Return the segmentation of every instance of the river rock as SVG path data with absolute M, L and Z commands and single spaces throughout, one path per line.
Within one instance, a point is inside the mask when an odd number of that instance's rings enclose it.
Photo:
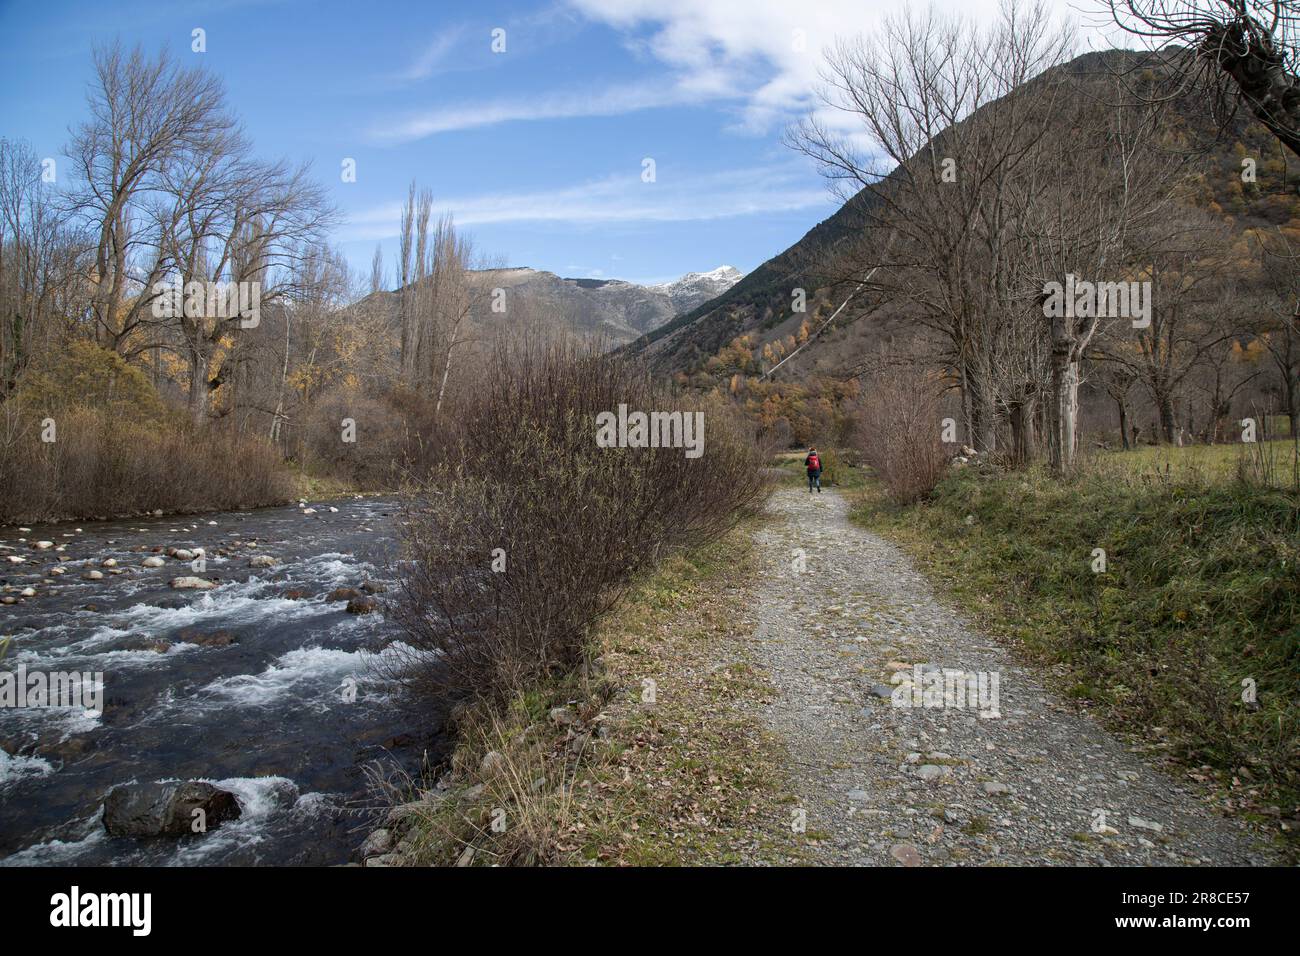
M 386 593 L 386 587 L 368 580 L 363 580 L 359 588 L 366 594 Z
M 48 573 L 51 575 L 62 575 L 66 573 L 66 569 L 57 566 L 50 569 Z
M 363 843 L 360 853 L 363 858 L 382 855 L 388 852 L 393 847 L 393 837 L 390 830 L 382 828 L 372 832 Z
M 96 570 L 89 570 L 82 576 L 86 580 L 100 580 L 104 578 L 103 572 Z
M 192 561 L 196 554 L 192 551 L 187 549 L 177 549 L 172 553 L 172 557 L 182 561 Z
M 214 582 L 194 576 L 176 577 L 170 581 L 170 586 L 175 589 L 195 589 L 206 590 L 216 588 L 218 585 Z
M 145 558 L 142 562 L 142 566 L 151 568 L 155 568 L 164 566 L 165 562 L 162 558 L 155 556 Z
M 6 557 L 8 561 L 13 564 L 19 564 L 23 563 L 25 559 L 23 557 L 16 555 L 10 555 Z
M 206 829 L 211 830 L 228 820 L 238 819 L 242 812 L 235 795 L 205 782 L 190 781 L 182 783 L 152 783 L 119 785 L 110 792 L 104 804 L 103 823 L 110 836 L 146 837 L 151 836 L 180 836 L 193 832 L 194 810 L 204 811 Z
M 44 550 L 54 547 L 54 542 L 46 540 L 42 540 L 34 543 L 33 548 L 40 550 Z
M 346 612 L 354 614 L 366 614 L 371 613 L 377 610 L 378 605 L 375 599 L 371 597 L 360 597 L 349 601 L 346 607 Z
M 249 567 L 256 568 L 266 568 L 273 567 L 276 563 L 276 559 L 269 555 L 257 555 L 249 559 Z
M 181 642 L 210 647 L 225 647 L 238 642 L 237 638 L 229 631 L 218 631 L 206 633 L 189 628 L 177 632 L 176 639 Z
M 351 588 L 339 588 L 330 592 L 326 597 L 326 602 L 351 601 L 361 598 L 362 594 L 358 590 Z

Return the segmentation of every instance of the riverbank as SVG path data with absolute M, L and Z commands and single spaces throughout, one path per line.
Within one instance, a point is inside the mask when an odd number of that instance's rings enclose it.
M 790 828 L 790 792 L 780 748 L 757 714 L 772 692 L 750 657 L 757 624 L 751 589 L 759 559 L 752 546 L 752 522 L 705 550 L 673 559 L 633 592 L 622 609 L 598 629 L 589 671 L 535 690 L 498 713 L 479 711 L 460 715 L 458 746 L 449 768 L 435 781 L 390 781 L 388 796 L 393 803 L 359 854 L 367 865 L 668 865 L 799 862 L 807 836 Z

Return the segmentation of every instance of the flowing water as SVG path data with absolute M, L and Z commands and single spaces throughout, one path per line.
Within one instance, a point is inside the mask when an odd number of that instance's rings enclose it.
M 0 707 L 0 865 L 83 864 L 331 864 L 345 862 L 364 836 L 365 764 L 376 760 L 413 770 L 439 747 L 434 718 L 422 729 L 394 705 L 393 689 L 373 667 L 400 636 L 382 611 L 368 614 L 347 614 L 345 603 L 325 600 L 330 590 L 369 582 L 392 588 L 397 506 L 391 498 L 348 499 L 312 504 L 314 515 L 298 507 L 6 529 L 0 535 L 0 584 L 37 589 L 37 595 L 0 609 L 0 638 L 12 638 L 1 667 L 9 670 L 103 672 L 103 711 L 74 708 Z M 207 780 L 236 794 L 243 816 L 199 836 L 145 839 L 108 837 L 101 820 L 104 797 L 116 784 L 187 779 Z M 204 548 L 207 569 L 199 574 L 187 562 L 166 556 L 160 569 L 141 566 L 154 547 Z M 196 574 L 221 581 L 214 591 L 173 590 L 171 578 Z M 249 567 L 253 554 L 277 558 L 274 568 Z M 91 567 L 102 570 L 103 580 L 82 579 Z M 48 578 L 61 557 L 67 573 Z M 32 550 L 41 539 L 63 549 Z M 118 568 L 102 568 L 106 558 L 116 559 Z

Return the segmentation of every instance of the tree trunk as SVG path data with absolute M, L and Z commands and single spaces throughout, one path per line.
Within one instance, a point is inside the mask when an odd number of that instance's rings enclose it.
M 440 415 L 452 361 L 452 354 L 455 346 L 460 322 L 456 322 L 452 329 L 451 335 L 435 408 L 435 417 Z
M 208 413 L 210 357 L 200 348 L 192 348 L 190 359 L 190 377 L 188 399 L 188 406 L 191 419 L 195 425 L 202 426 L 207 422 Z
M 1123 398 L 1116 398 L 1117 404 L 1122 442 L 1122 446 L 1124 450 L 1131 450 L 1132 446 L 1129 434 L 1129 415 L 1127 401 Z
M 1167 393 L 1163 393 L 1158 396 L 1157 405 L 1157 411 L 1159 418 L 1159 433 L 1164 443 L 1175 444 L 1177 439 L 1176 430 L 1176 419 L 1172 396 Z
M 1053 422 L 1051 462 L 1054 471 L 1060 475 L 1073 468 L 1076 456 L 1079 373 L 1078 364 L 1057 353 L 1053 357 Z
M 973 448 L 980 453 L 994 452 L 996 448 L 995 417 L 992 394 L 986 386 L 986 382 L 981 374 L 968 374 L 968 382 L 970 387 L 971 429 L 970 441 Z

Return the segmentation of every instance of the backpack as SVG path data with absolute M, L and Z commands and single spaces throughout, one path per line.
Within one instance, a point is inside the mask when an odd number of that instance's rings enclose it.
M 818 471 L 821 470 L 821 465 L 819 457 L 817 454 L 813 453 L 808 457 L 808 466 L 809 470 L 814 470 Z

